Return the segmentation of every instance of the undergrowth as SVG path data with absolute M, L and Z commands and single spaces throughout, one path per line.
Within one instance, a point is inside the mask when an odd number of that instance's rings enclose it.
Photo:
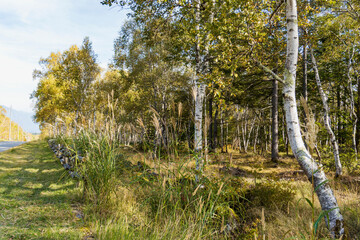
M 283 208 L 294 199 L 294 192 L 287 183 L 270 181 L 261 182 L 253 186 L 243 179 L 214 176 L 208 177 L 202 176 L 199 181 L 195 181 L 195 171 L 187 166 L 185 162 L 160 174 L 156 172 L 143 162 L 134 164 L 126 159 L 121 153 L 121 147 L 114 138 L 106 134 L 82 131 L 74 139 L 59 137 L 58 141 L 62 142 L 78 156 L 75 168 L 82 177 L 79 180 L 83 188 L 86 218 L 98 239 L 235 239 L 252 237 L 259 234 L 258 227 L 258 217 L 247 210 L 257 207 L 263 207 L 267 209 Z
M 76 163 L 76 169 L 82 177 L 79 180 L 83 190 L 85 221 L 97 239 L 252 239 L 256 238 L 275 239 L 328 239 L 328 234 L 324 222 L 320 220 L 324 217 L 318 202 L 313 196 L 311 184 L 304 182 L 297 186 L 293 182 L 258 176 L 256 181 L 243 177 L 235 177 L 219 174 L 203 175 L 198 182 L 194 179 L 197 173 L 192 164 L 188 164 L 191 158 L 166 159 L 163 164 L 159 158 L 153 168 L 146 164 L 146 158 L 145 154 L 139 159 L 133 159 L 123 154 L 130 149 L 124 150 L 113 137 L 108 134 L 82 131 L 77 137 L 72 139 L 63 137 L 57 139 L 79 156 Z M 354 220 L 350 230 L 352 235 L 357 233 L 356 228 L 359 224 L 358 211 L 348 203 L 348 208 L 343 211 L 345 216 Z M 299 201 L 299 199 L 310 199 L 310 201 Z

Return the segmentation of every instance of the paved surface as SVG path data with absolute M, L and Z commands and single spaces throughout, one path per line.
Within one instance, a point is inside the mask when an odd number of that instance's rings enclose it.
M 0 142 L 0 152 L 2 152 L 14 147 L 18 146 L 26 142 L 12 141 L 3 141 L 5 142 Z

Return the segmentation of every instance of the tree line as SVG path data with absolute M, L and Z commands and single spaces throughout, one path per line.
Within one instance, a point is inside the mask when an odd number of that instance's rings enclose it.
M 345 171 L 351 173 L 358 169 L 358 158 L 360 131 L 360 94 L 359 73 L 360 49 L 358 45 L 359 38 L 360 2 L 356 0 L 342 1 L 297 1 L 293 0 L 281 1 L 268 0 L 260 1 L 177 0 L 161 1 L 129 0 L 125 1 L 105 0 L 101 4 L 127 6 L 132 10 L 130 19 L 122 26 L 118 37 L 114 42 L 114 56 L 106 71 L 100 69 L 89 38 L 84 39 L 82 46 L 72 46 L 63 52 L 53 53 L 40 60 L 41 70 L 34 70 L 34 77 L 40 81 L 32 96 L 36 101 L 36 118 L 45 134 L 75 134 L 81 129 L 88 128 L 96 130 L 109 127 L 105 120 L 109 119 L 118 126 L 114 130 L 117 140 L 125 144 L 132 144 L 143 150 L 152 152 L 154 158 L 160 158 L 161 154 L 175 155 L 188 150 L 196 156 L 197 170 L 201 172 L 211 152 L 250 151 L 264 155 L 271 153 L 271 162 L 279 162 L 279 151 L 295 155 L 315 189 L 323 209 L 329 213 L 329 227 L 335 237 L 343 234 L 343 221 L 334 196 L 327 182 L 323 169 L 334 170 L 337 177 Z

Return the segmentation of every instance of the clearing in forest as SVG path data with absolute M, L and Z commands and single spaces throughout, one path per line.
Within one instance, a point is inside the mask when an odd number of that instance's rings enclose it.
M 57 162 L 53 154 L 47 146 L 46 141 L 35 141 L 20 146 L 4 152 L 0 153 L 0 239 L 81 239 L 83 222 L 82 218 L 76 215 L 73 210 L 77 195 L 77 191 L 76 184 L 65 176 L 62 166 Z

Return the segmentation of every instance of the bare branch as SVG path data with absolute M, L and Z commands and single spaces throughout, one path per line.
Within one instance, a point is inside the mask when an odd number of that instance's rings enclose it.
M 268 22 L 270 23 L 272 18 L 278 11 L 283 4 L 284 3 L 286 2 L 282 0 L 278 5 L 278 7 L 277 5 L 274 11 L 273 11 L 269 18 Z

